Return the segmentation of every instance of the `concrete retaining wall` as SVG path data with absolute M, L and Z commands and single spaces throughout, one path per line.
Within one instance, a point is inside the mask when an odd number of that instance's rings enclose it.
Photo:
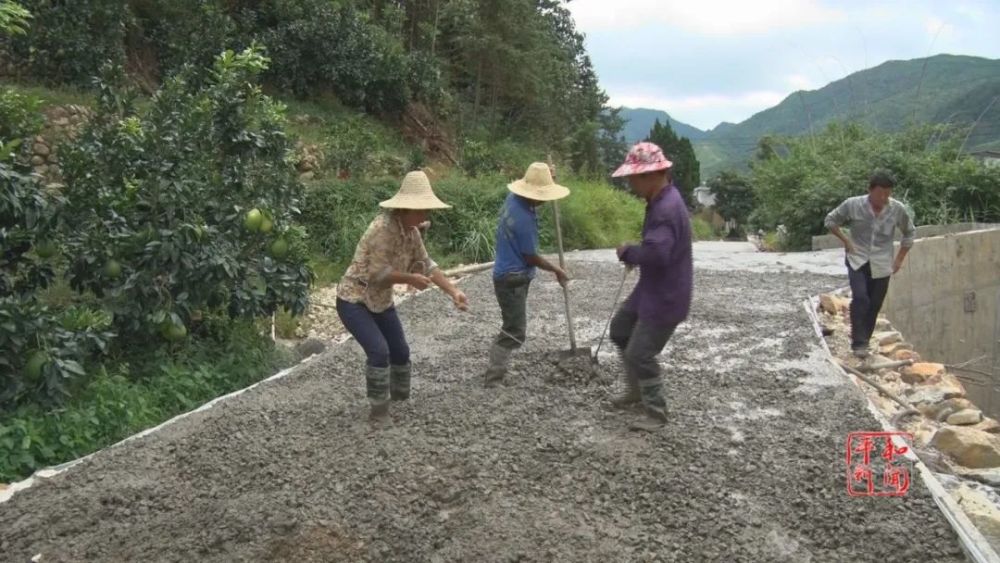
M 918 239 L 900 272 L 892 278 L 888 296 L 883 310 L 896 328 L 902 332 L 926 360 L 948 364 L 956 364 L 985 355 L 989 358 L 975 366 L 989 371 L 996 359 L 1000 326 L 1000 227 L 992 229 Z M 996 382 L 983 375 L 956 372 L 966 386 L 970 399 L 991 416 L 1000 415 L 1000 394 L 994 389 Z
M 957 233 L 994 228 L 1000 227 L 1000 225 L 983 223 L 965 222 L 967 223 L 957 223 L 946 225 L 930 225 L 920 226 L 916 228 L 916 234 L 917 238 L 925 238 Z M 823 250 L 842 247 L 841 241 L 832 235 L 828 234 L 826 235 L 816 236 L 812 237 L 812 250 Z M 901 233 L 897 229 L 895 238 L 898 242 L 901 237 Z M 844 229 L 846 233 L 850 229 Z

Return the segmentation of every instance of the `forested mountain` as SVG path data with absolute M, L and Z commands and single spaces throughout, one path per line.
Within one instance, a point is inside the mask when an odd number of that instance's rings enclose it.
M 744 167 L 763 135 L 799 135 L 821 130 L 830 122 L 841 121 L 859 122 L 883 131 L 899 131 L 912 124 L 950 124 L 971 128 L 966 150 L 1000 146 L 1000 102 L 993 103 L 1000 94 L 1000 61 L 968 56 L 939 55 L 930 58 L 887 62 L 873 68 L 857 72 L 814 91 L 796 91 L 776 106 L 761 112 L 738 124 L 724 124 L 708 132 L 700 139 L 693 138 L 704 176 L 709 177 L 724 169 Z

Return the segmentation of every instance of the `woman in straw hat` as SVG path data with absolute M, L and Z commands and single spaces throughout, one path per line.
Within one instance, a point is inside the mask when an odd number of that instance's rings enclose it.
M 662 390 L 661 370 L 655 358 L 663 349 L 677 327 L 688 315 L 692 297 L 693 275 L 691 230 L 687 207 L 672 180 L 671 163 L 656 144 L 641 142 L 632 147 L 622 165 L 613 173 L 612 177 L 626 177 L 633 192 L 647 202 L 641 244 L 618 246 L 618 258 L 628 266 L 640 268 L 640 278 L 632 293 L 615 314 L 611 322 L 609 336 L 620 350 L 625 368 L 626 391 L 611 402 L 619 408 L 641 403 L 647 418 L 639 427 L 657 427 L 666 422 L 666 405 Z
M 388 212 L 380 214 L 370 224 L 357 246 L 353 260 L 338 286 L 337 312 L 345 327 L 363 348 L 367 357 L 366 381 L 372 421 L 381 422 L 388 418 L 389 400 L 405 400 L 409 397 L 411 369 L 409 348 L 393 302 L 392 285 L 407 284 L 419 290 L 425 289 L 433 282 L 449 295 L 458 309 L 465 310 L 469 307 L 466 296 L 452 284 L 429 256 L 422 241 L 419 227 L 426 222 L 429 210 L 451 208 L 436 197 L 425 172 L 415 171 L 406 175 L 396 196 L 379 204 Z
M 493 271 L 493 283 L 502 318 L 502 329 L 493 342 L 489 357 L 489 366 L 485 374 L 485 384 L 489 387 L 495 386 L 504 379 L 511 354 L 525 341 L 527 320 L 526 305 L 529 285 L 534 277 L 537 268 L 552 272 L 560 284 L 565 284 L 568 279 L 567 274 L 559 267 L 549 262 L 538 254 L 538 225 L 536 208 L 544 202 L 561 199 L 570 194 L 569 189 L 555 183 L 551 169 L 546 163 L 535 162 L 529 166 L 523 178 L 508 185 L 509 192 L 501 211 L 496 232 L 496 256 Z

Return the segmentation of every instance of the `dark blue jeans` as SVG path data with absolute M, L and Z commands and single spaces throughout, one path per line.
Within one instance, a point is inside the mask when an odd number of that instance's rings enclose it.
M 888 289 L 890 277 L 872 279 L 870 264 L 866 263 L 856 271 L 848 264 L 848 272 L 852 295 L 850 310 L 852 349 L 867 348 L 876 324 L 878 316 Z
M 374 313 L 362 304 L 351 303 L 338 298 L 336 305 L 338 315 L 345 327 L 362 347 L 367 357 L 368 365 L 374 367 L 389 367 L 390 363 L 397 366 L 407 365 L 410 360 L 410 351 L 396 308 L 392 307 L 381 313 Z

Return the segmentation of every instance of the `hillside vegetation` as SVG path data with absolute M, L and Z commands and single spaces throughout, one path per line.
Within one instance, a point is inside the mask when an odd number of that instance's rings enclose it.
M 852 121 L 883 132 L 897 132 L 914 125 L 949 125 L 963 128 L 968 137 L 963 150 L 972 152 L 1000 145 L 1000 102 L 994 102 L 1000 94 L 1000 61 L 968 56 L 939 55 L 930 58 L 888 62 L 850 75 L 816 90 L 793 93 L 776 106 L 763 111 L 740 123 L 715 128 L 699 140 L 692 137 L 705 178 L 727 169 L 746 169 L 760 138 L 769 135 L 802 135 L 821 132 L 828 123 Z
M 366 224 L 407 171 L 424 166 L 453 210 L 434 214 L 428 245 L 442 264 L 490 260 L 493 252 L 493 228 L 507 185 L 533 161 L 551 159 L 575 194 L 563 204 L 567 247 L 607 246 L 638 237 L 642 203 L 596 180 L 621 160 L 626 147 L 567 10 L 555 1 L 146 0 L 0 1 L 0 220 L 14 227 L 0 232 L 0 481 L 20 478 L 35 469 L 79 457 L 221 394 L 245 386 L 293 360 L 269 339 L 271 315 L 298 315 L 308 306 L 310 286 L 336 282 Z M 88 119 L 71 133 L 54 133 L 69 111 Z M 544 211 L 543 244 L 552 250 L 551 219 Z

